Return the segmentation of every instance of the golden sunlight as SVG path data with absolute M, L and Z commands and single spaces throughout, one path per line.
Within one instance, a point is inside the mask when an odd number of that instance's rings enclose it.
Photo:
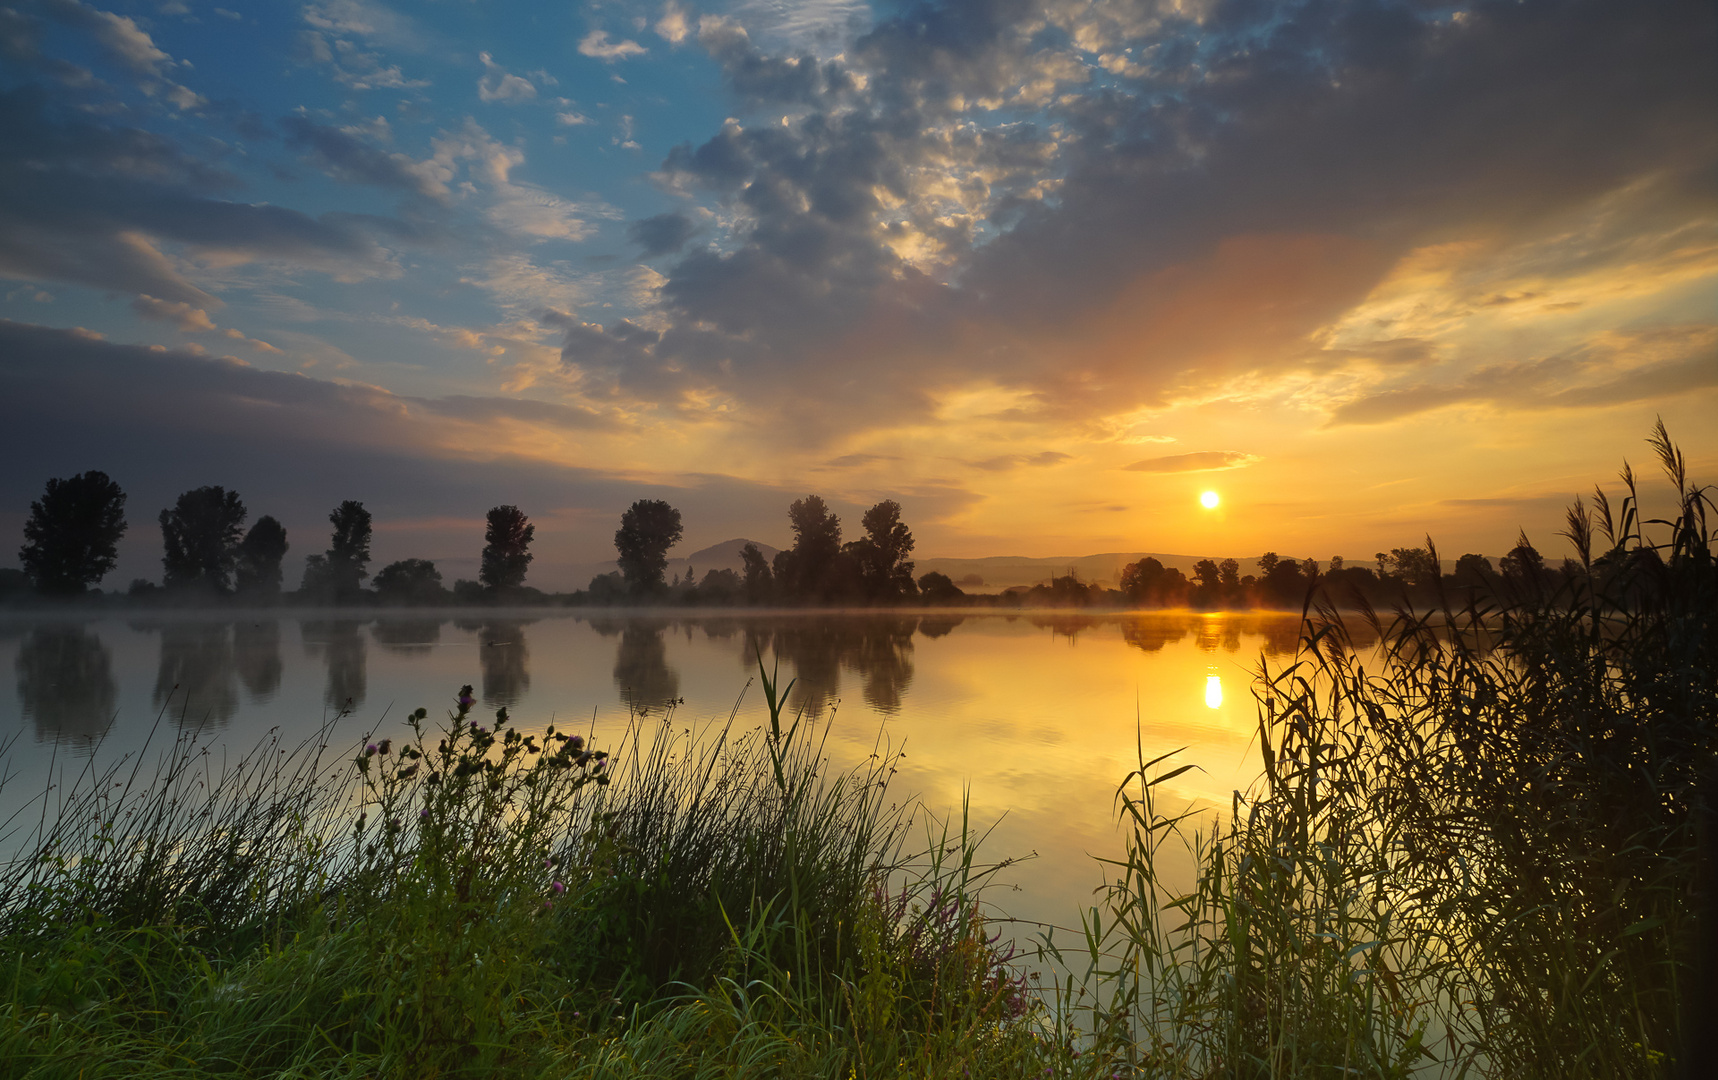
M 1223 701 L 1223 694 L 1220 675 L 1209 675 L 1206 677 L 1205 700 L 1206 707 L 1213 710 L 1221 708 Z
M 1208 490 L 1201 494 L 1199 500 L 1202 506 L 1207 509 L 1215 509 L 1219 504 L 1220 498 L 1217 492 Z

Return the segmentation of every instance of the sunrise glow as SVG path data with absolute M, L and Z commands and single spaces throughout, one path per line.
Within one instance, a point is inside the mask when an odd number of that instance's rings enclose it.
M 867 506 L 894 499 L 915 539 L 914 558 L 1070 557 L 1107 552 L 1362 558 L 1434 536 L 1441 548 L 1502 556 L 1522 529 L 1551 549 L 1567 494 L 1614 470 L 1661 414 L 1698 476 L 1714 475 L 1718 253 L 1707 184 L 1715 156 L 1707 83 L 1670 73 L 1710 71 L 1710 18 L 1696 5 L 1627 5 L 1591 19 L 1533 0 L 1506 19 L 1403 6 L 1385 36 L 1335 34 L 1316 6 L 1169 5 L 1162 16 L 1122 17 L 1103 5 L 789 5 L 693 3 L 508 7 L 359 0 L 220 9 L 71 0 L 17 10 L 16 49 L 0 73 L 0 394 L 9 404 L 0 530 L 15 536 L 47 477 L 107 468 L 146 521 L 190 487 L 223 484 L 293 536 L 284 574 L 296 586 L 332 505 L 353 498 L 376 516 L 375 560 L 432 559 L 448 580 L 476 577 L 484 512 L 514 503 L 537 524 L 531 585 L 577 590 L 610 561 L 618 514 L 635 499 L 665 499 L 684 514 L 683 554 L 741 537 L 789 546 L 788 503 L 818 493 L 853 540 Z M 159 574 L 157 542 L 142 526 L 125 535 L 109 585 Z M 1201 514 L 1164 513 L 1193 485 Z

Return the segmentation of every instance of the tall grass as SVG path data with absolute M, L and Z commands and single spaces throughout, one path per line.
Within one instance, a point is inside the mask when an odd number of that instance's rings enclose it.
M 1043 1046 L 1029 1031 L 1027 1001 L 977 914 L 978 868 L 968 831 L 933 831 L 924 850 L 909 843 L 917 816 L 887 801 L 888 753 L 852 773 L 828 774 L 819 736 L 783 715 L 782 694 L 762 672 L 768 727 L 695 738 L 666 713 L 633 715 L 616 754 L 592 747 L 588 732 L 523 732 L 503 710 L 478 720 L 468 686 L 439 727 L 418 709 L 396 739 L 373 738 L 332 764 L 320 738 L 295 749 L 269 742 L 231 766 L 181 742 L 159 771 L 86 772 L 43 821 L 27 853 L 0 873 L 0 1075 L 38 1077 L 168 1074 L 429 1076 L 804 1075 L 1041 1075 Z
M 1675 516 L 1643 524 L 1632 470 L 1615 511 L 1600 490 L 1596 514 L 1577 500 L 1566 529 L 1581 566 L 1555 589 L 1533 583 L 1503 595 L 1440 595 L 1434 609 L 1359 616 L 1381 644 L 1376 662 L 1355 649 L 1350 627 L 1325 597 L 1309 596 L 1301 651 L 1286 667 L 1263 669 L 1257 688 L 1263 779 L 1220 820 L 1167 812 L 1157 794 L 1180 770 L 1147 758 L 1117 794 L 1132 836 L 1103 903 L 1084 919 L 1084 949 L 1055 953 L 1072 967 L 1061 1023 L 1082 1023 L 1104 1053 L 1160 1076 L 1366 1076 L 1634 1077 L 1705 1074 L 1715 998 L 1693 983 L 1710 976 L 1713 906 L 1710 845 L 1718 790 L 1718 589 L 1709 490 L 1688 484 L 1682 457 L 1660 425 L 1651 441 L 1678 496 Z M 1192 891 L 1175 890 L 1165 861 L 1191 849 L 1198 869 Z

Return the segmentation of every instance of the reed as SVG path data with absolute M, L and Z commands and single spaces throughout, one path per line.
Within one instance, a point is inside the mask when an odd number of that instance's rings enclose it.
M 1317 592 L 1308 596 L 1300 652 L 1287 666 L 1262 666 L 1256 689 L 1263 779 L 1220 819 L 1167 811 L 1157 792 L 1182 770 L 1145 757 L 1117 794 L 1132 836 L 1101 905 L 1086 915 L 1082 950 L 1045 949 L 1071 968 L 1057 1022 L 1085 1028 L 1104 1054 L 1155 1075 L 1228 1077 L 1470 1075 L 1525 1077 L 1693 1076 L 1713 1062 L 1701 1039 L 1715 1000 L 1699 986 L 1711 949 L 1710 837 L 1718 788 L 1718 574 L 1714 571 L 1711 491 L 1688 484 L 1682 458 L 1661 425 L 1651 441 L 1678 497 L 1673 517 L 1643 524 L 1631 469 L 1615 513 L 1602 490 L 1593 512 L 1577 500 L 1566 529 L 1579 561 L 1554 588 L 1534 581 L 1502 594 L 1439 594 L 1435 607 L 1344 615 Z M 1198 870 L 1191 891 L 1175 889 L 1165 863 L 1190 851 Z M 1381 643 L 1376 651 L 1355 648 L 1356 630 Z

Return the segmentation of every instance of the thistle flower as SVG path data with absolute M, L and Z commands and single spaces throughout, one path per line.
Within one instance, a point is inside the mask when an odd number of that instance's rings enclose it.
M 365 746 L 365 756 L 374 756 L 379 750 L 378 744 L 374 743 L 370 743 Z
M 564 894 L 565 890 L 564 884 L 558 880 L 551 882 L 550 889 L 557 896 Z
M 377 745 L 379 753 L 385 756 L 390 753 L 391 745 L 391 739 L 385 737 Z

